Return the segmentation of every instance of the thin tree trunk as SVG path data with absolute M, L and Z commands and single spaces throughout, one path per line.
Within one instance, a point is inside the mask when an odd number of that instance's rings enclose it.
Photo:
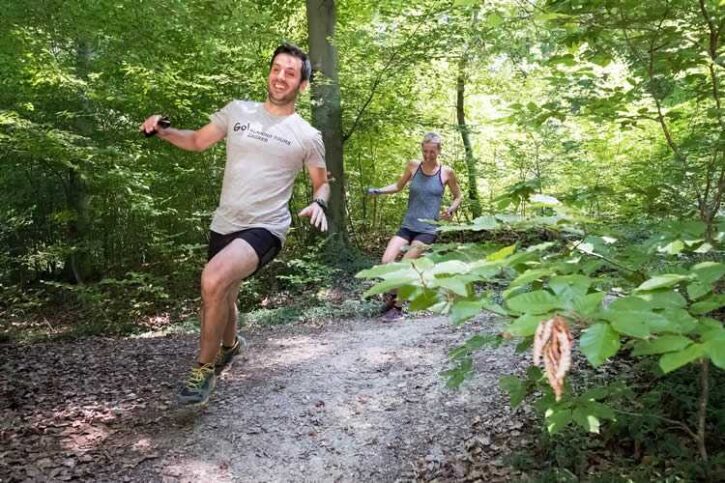
M 308 37 L 311 61 L 316 78 L 312 86 L 312 96 L 313 100 L 312 117 L 313 123 L 322 133 L 326 151 L 326 162 L 330 177 L 331 195 L 328 212 L 331 240 L 327 245 L 330 254 L 338 258 L 347 251 L 348 240 L 346 232 L 345 183 L 343 156 L 343 143 L 341 103 L 336 50 L 333 43 L 336 20 L 336 8 L 334 0 L 306 0 L 308 28 Z
M 477 218 L 481 216 L 481 208 L 479 196 L 477 189 L 476 163 L 471 144 L 469 134 L 469 129 L 466 123 L 465 114 L 465 85 L 467 64 L 468 60 L 467 55 L 465 51 L 459 61 L 457 81 L 457 102 L 456 106 L 458 126 L 462 139 L 465 151 L 465 160 L 467 171 L 469 204 L 473 218 Z
M 87 244 L 90 226 L 88 187 L 80 168 L 82 161 L 79 160 L 75 167 L 70 168 L 68 172 L 66 195 L 67 207 L 72 216 L 68 224 L 69 241 L 73 249 L 66 262 L 66 272 L 69 279 L 74 282 L 80 284 L 84 283 L 91 274 L 91 266 L 90 255 Z M 78 41 L 76 48 L 76 74 L 80 79 L 88 80 L 92 52 L 90 44 L 85 41 Z M 93 127 L 90 120 L 91 112 L 90 102 L 85 92 L 81 92 L 80 103 L 81 114 L 75 122 L 75 128 L 80 135 L 87 136 L 92 136 Z

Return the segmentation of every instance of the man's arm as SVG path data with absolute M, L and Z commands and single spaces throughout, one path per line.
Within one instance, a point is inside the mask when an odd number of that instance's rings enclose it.
M 158 114 L 146 119 L 141 127 L 141 131 L 148 133 L 156 131 L 158 137 L 182 149 L 189 151 L 202 151 L 207 149 L 215 144 L 224 138 L 226 134 L 223 129 L 211 122 L 198 130 L 186 130 L 171 128 L 163 128 L 158 123 L 161 118 Z
M 327 231 L 328 224 L 325 213 L 330 195 L 330 188 L 327 175 L 327 171 L 325 167 L 308 167 L 308 171 L 313 187 L 313 201 L 307 207 L 300 211 L 299 216 L 304 217 L 309 217 L 312 224 L 323 232 Z
M 383 194 L 393 194 L 401 191 L 410 180 L 415 169 L 417 169 L 418 163 L 415 161 L 410 161 L 407 165 L 404 172 L 395 183 L 389 185 L 381 188 L 372 188 L 368 189 L 368 194 L 376 195 Z

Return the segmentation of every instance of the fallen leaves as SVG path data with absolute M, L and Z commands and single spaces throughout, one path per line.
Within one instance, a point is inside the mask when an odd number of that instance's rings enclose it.
M 193 353 L 195 341 L 191 338 L 168 338 L 119 340 L 96 338 L 82 341 L 55 343 L 38 343 L 28 346 L 0 345 L 1 372 L 0 380 L 0 481 L 33 481 L 91 479 L 112 480 L 118 475 L 160 454 L 153 435 L 173 428 L 167 409 L 171 404 L 173 381 L 180 369 L 186 367 L 189 354 Z

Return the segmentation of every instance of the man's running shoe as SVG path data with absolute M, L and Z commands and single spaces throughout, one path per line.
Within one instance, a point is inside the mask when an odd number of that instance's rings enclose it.
M 218 375 L 227 367 L 236 356 L 240 354 L 244 345 L 246 345 L 245 340 L 237 336 L 233 345 L 229 348 L 221 347 L 214 362 L 215 372 Z
M 214 364 L 209 363 L 199 366 L 193 367 L 187 377 L 177 395 L 177 399 L 180 405 L 203 405 L 207 403 L 215 386 L 216 378 Z

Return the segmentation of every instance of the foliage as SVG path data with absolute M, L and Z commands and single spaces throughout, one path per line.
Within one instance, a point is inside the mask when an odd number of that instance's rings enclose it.
M 484 311 L 506 317 L 509 321 L 502 334 L 503 338 L 521 339 L 529 343 L 541 322 L 558 315 L 566 319 L 577 336 L 579 349 L 591 366 L 599 367 L 622 352 L 636 358 L 656 358 L 655 374 L 666 375 L 684 367 L 700 367 L 700 405 L 694 409 L 697 415 L 692 426 L 680 423 L 696 445 L 702 459 L 707 460 L 705 437 L 710 364 L 715 371 L 725 369 L 725 330 L 722 319 L 725 296 L 722 292 L 725 269 L 718 246 L 725 236 L 725 231 L 719 231 L 714 238 L 715 246 L 705 240 L 705 224 L 687 222 L 666 226 L 655 235 L 637 244 L 623 243 L 618 235 L 594 231 L 596 227 L 575 211 L 562 205 L 553 197 L 534 195 L 529 200 L 533 205 L 551 211 L 547 216 L 527 217 L 505 215 L 487 216 L 464 226 L 447 226 L 446 230 L 544 230 L 552 235 L 553 241 L 530 245 L 516 243 L 505 246 L 462 245 L 438 251 L 423 259 L 375 267 L 360 273 L 359 277 L 383 279 L 366 292 L 371 295 L 397 288 L 399 297 L 409 300 L 411 310 L 427 309 L 448 314 L 454 323 L 462 323 Z M 617 419 L 616 413 L 604 401 L 610 394 L 604 386 L 574 388 L 567 384 L 564 399 L 557 401 L 538 368 L 532 367 L 523 380 L 513 376 L 502 376 L 501 384 L 511 397 L 514 406 L 533 394 L 548 431 L 554 435 L 573 424 L 591 433 L 599 433 L 602 426 Z M 471 351 L 486 345 L 500 343 L 500 338 L 488 339 L 478 338 L 453 351 L 451 356 L 457 366 L 446 373 L 450 385 L 459 385 L 472 370 Z M 506 286 L 499 304 L 491 287 Z

